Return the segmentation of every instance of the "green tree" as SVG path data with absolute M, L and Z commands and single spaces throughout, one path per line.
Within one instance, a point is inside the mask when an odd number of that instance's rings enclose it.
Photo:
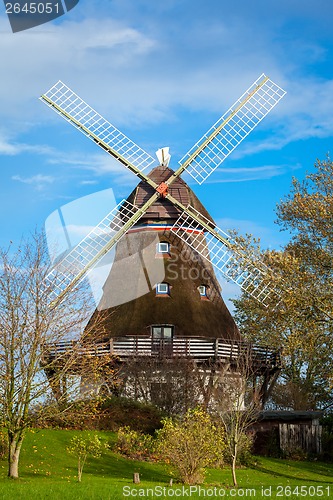
M 244 336 L 257 343 L 269 344 L 274 348 L 282 348 L 283 369 L 275 390 L 273 401 L 278 408 L 307 409 L 322 408 L 332 404 L 333 398 L 332 387 L 333 361 L 332 356 L 333 340 L 332 336 L 333 323 L 333 165 L 329 157 L 325 162 L 317 161 L 314 173 L 308 174 L 303 181 L 293 180 L 291 192 L 277 206 L 277 224 L 290 233 L 290 242 L 280 251 L 265 251 L 260 249 L 259 243 L 249 236 L 237 238 L 242 243 L 248 255 L 259 255 L 273 272 L 267 278 L 270 288 L 276 291 L 272 296 L 269 306 L 265 308 L 246 294 L 235 300 L 236 318 Z
M 82 474 L 84 466 L 89 455 L 95 458 L 99 458 L 101 456 L 102 452 L 105 447 L 100 440 L 97 435 L 88 435 L 87 437 L 79 436 L 75 436 L 71 439 L 70 444 L 67 448 L 68 453 L 76 456 L 78 461 L 78 482 L 81 482 L 82 478 Z
M 164 460 L 174 466 L 183 482 L 187 484 L 195 484 L 203 482 L 205 474 L 205 467 L 212 466 L 222 463 L 225 447 L 224 433 L 222 427 L 218 427 L 213 421 L 210 415 L 201 408 L 197 408 L 192 410 L 188 410 L 187 413 L 178 419 L 166 418 L 162 420 L 163 425 L 162 429 L 158 431 L 157 436 L 159 453 Z

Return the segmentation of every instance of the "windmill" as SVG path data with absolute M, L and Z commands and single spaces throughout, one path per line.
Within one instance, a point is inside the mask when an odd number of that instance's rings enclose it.
M 157 219 L 163 221 L 161 230 L 168 233 L 166 244 L 176 241 L 175 247 L 180 245 L 202 262 L 205 262 L 214 283 L 215 278 L 213 267 L 219 270 L 227 279 L 236 283 L 245 291 L 267 306 L 272 290 L 266 278 L 267 269 L 263 263 L 256 263 L 247 257 L 243 249 L 216 225 L 181 178 L 181 174 L 186 172 L 199 184 L 203 183 L 276 105 L 286 92 L 265 75 L 261 75 L 184 156 L 179 162 L 179 167 L 174 171 L 169 168 L 170 157 L 168 148 L 162 148 L 156 153 L 160 164 L 148 174 L 144 172 L 154 166 L 156 160 L 138 146 L 92 108 L 68 87 L 60 81 L 41 96 L 41 100 L 139 178 L 141 191 L 118 204 L 101 222 L 52 269 L 46 279 L 46 285 L 52 289 L 52 301 L 62 301 L 69 289 L 76 286 L 116 244 L 119 254 L 123 241 L 139 227 L 153 219 L 154 208 L 158 207 Z M 159 283 L 160 286 L 160 295 L 168 295 L 167 283 Z M 181 194 L 185 184 L 187 196 Z M 199 293 L 204 295 L 204 290 L 199 286 Z M 164 335 L 169 335 L 166 325 Z

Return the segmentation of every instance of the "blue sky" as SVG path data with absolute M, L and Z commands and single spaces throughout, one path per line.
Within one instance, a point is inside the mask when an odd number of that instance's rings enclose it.
M 0 121 L 0 204 L 0 245 L 4 246 L 44 223 L 49 214 L 64 204 L 111 187 L 118 201 L 127 195 L 136 184 L 136 178 L 120 166 L 116 167 L 108 156 L 39 101 L 38 97 L 60 79 L 139 145 L 153 155 L 158 147 L 170 146 L 171 167 L 176 167 L 178 160 L 254 81 L 263 72 L 287 91 L 287 95 L 258 127 L 201 187 L 186 179 L 222 229 L 235 228 L 252 233 L 261 238 L 264 246 L 277 248 L 287 240 L 274 223 L 276 203 L 288 193 L 293 175 L 301 179 L 318 158 L 323 159 L 332 148 L 333 108 L 333 40 L 331 23 L 333 10 L 331 0 L 282 0 L 278 2 L 234 0 L 174 1 L 153 2 L 146 0 L 80 0 L 78 6 L 58 20 L 33 29 L 13 34 L 1 3 L 0 10 L 1 92 Z

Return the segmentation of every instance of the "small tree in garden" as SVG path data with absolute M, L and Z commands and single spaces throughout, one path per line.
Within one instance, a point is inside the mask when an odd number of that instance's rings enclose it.
M 78 460 L 78 481 L 81 482 L 83 469 L 87 459 L 88 455 L 98 459 L 101 456 L 104 445 L 101 442 L 97 435 L 91 436 L 90 434 L 88 437 L 78 436 L 74 436 L 71 441 L 70 446 L 66 448 L 69 453 L 76 456 Z
M 230 460 L 233 482 L 234 486 L 238 487 L 236 472 L 236 467 L 238 459 L 241 453 L 249 448 L 249 429 L 258 417 L 260 410 L 260 395 L 256 393 L 253 383 L 255 378 L 254 363 L 251 353 L 251 346 L 234 362 L 234 373 L 232 377 L 226 377 L 221 380 L 215 391 L 216 409 L 217 417 L 220 421 L 224 429 L 227 452 Z
M 186 414 L 179 419 L 165 418 L 162 422 L 164 427 L 157 433 L 158 445 L 158 450 L 161 456 L 175 467 L 182 481 L 187 484 L 193 484 L 202 483 L 204 479 L 206 467 L 221 464 L 225 449 L 224 431 L 215 425 L 209 414 L 199 407 L 192 410 L 188 410 Z

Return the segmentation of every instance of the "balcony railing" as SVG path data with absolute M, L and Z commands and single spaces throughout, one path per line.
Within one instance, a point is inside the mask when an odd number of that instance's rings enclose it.
M 53 344 L 49 344 L 44 356 L 53 359 L 59 358 L 74 350 L 77 356 L 96 356 L 111 355 L 116 356 L 119 360 L 124 361 L 129 358 L 142 357 L 150 357 L 181 358 L 188 357 L 198 361 L 217 360 L 225 362 L 236 363 L 242 356 L 256 366 L 262 368 L 277 369 L 280 365 L 280 357 L 278 352 L 265 347 L 257 346 L 244 342 L 230 341 L 218 338 L 175 337 L 172 339 L 153 339 L 150 337 L 139 337 L 129 336 L 114 338 L 106 343 L 98 343 L 86 345 L 71 341 Z

